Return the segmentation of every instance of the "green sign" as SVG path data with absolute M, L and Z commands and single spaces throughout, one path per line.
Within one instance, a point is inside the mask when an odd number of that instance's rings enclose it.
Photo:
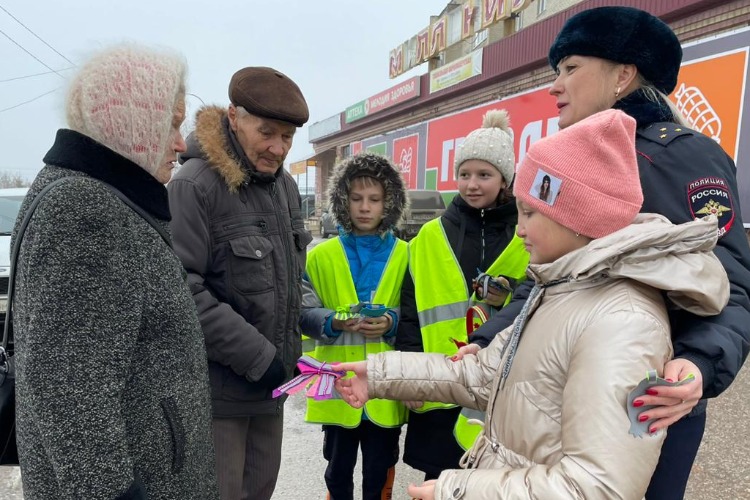
M 365 106 L 366 100 L 360 102 L 347 108 L 345 112 L 345 122 L 350 123 L 365 117 L 367 115 Z
M 387 146 L 385 142 L 381 142 L 381 143 L 374 144 L 367 147 L 366 151 L 383 156 L 386 156 L 387 152 Z

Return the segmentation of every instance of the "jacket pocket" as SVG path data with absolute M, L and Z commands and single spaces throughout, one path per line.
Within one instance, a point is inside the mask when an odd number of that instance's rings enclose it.
M 272 256 L 273 246 L 268 238 L 261 236 L 244 236 L 229 241 L 231 252 L 229 267 L 231 285 L 240 292 L 249 293 L 255 293 L 267 291 L 273 288 L 273 267 Z
M 254 402 L 266 400 L 270 398 L 271 390 L 264 387 L 260 387 L 256 382 L 251 382 L 246 378 L 236 374 L 230 367 L 223 367 L 223 376 L 220 397 L 223 401 L 238 402 Z
M 171 433 L 173 448 L 173 457 L 171 470 L 173 474 L 179 474 L 183 468 L 185 457 L 186 438 L 184 428 L 180 417 L 174 397 L 169 397 L 161 400 L 161 405 Z

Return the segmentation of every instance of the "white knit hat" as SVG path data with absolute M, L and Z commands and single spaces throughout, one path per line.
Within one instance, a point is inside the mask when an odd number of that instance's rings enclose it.
M 112 47 L 96 54 L 79 69 L 71 84 L 66 101 L 67 122 L 70 128 L 93 139 L 132 161 L 154 175 L 169 146 L 174 109 L 178 97 L 185 89 L 186 65 L 182 57 L 172 52 L 162 51 L 133 44 L 124 44 Z
M 484 115 L 482 127 L 471 132 L 456 152 L 454 165 L 455 177 L 458 178 L 458 170 L 463 162 L 474 159 L 486 161 L 495 167 L 501 174 L 509 186 L 512 182 L 515 174 L 515 157 L 512 131 L 509 127 L 509 118 L 506 110 L 490 110 Z

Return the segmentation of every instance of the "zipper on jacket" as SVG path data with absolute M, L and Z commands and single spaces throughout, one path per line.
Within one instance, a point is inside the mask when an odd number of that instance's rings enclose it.
M 231 224 L 227 224 L 222 226 L 223 230 L 227 231 L 241 227 L 245 225 L 245 223 L 235 223 Z M 264 234 L 268 232 L 268 225 L 266 221 L 260 221 L 254 223 Z
M 484 268 L 485 262 L 485 221 L 484 217 L 485 213 L 485 209 L 481 209 L 480 215 L 481 219 L 481 228 L 480 233 L 481 247 L 480 262 L 480 266 L 482 266 L 482 270 L 484 271 L 488 270 Z
M 281 216 L 283 206 L 278 201 L 276 181 L 270 183 L 269 190 L 273 205 L 278 209 L 275 209 L 277 221 L 282 231 L 282 240 L 285 250 L 287 277 L 287 295 L 288 297 L 286 309 L 285 321 L 289 321 L 293 286 L 291 276 L 293 263 L 291 256 L 292 249 L 289 246 L 286 232 L 282 229 L 285 227 Z M 287 343 L 285 339 L 281 342 L 282 348 L 282 360 L 285 360 Z M 290 216 L 290 228 L 292 224 L 291 213 L 288 209 L 284 212 Z M 286 323 L 281 328 L 286 332 Z M 280 407 L 277 404 L 277 409 Z

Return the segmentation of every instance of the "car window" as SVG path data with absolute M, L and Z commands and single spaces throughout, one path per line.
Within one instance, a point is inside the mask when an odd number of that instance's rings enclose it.
M 14 227 L 19 210 L 24 199 L 24 196 L 4 196 L 0 195 L 0 234 L 10 235 Z
M 439 192 L 435 191 L 428 192 L 410 191 L 409 194 L 411 209 L 415 209 L 419 210 L 424 209 L 443 209 L 445 206 L 442 197 Z

